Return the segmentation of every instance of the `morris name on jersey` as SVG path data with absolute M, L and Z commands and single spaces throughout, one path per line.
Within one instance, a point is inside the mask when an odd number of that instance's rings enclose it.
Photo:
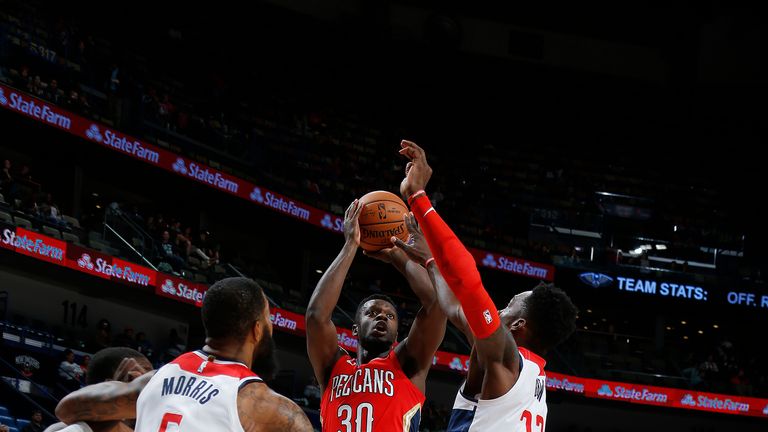
M 163 378 L 162 391 L 161 396 L 178 395 L 188 397 L 196 401 L 201 405 L 204 405 L 219 394 L 221 392 L 215 386 L 204 379 L 180 375 Z

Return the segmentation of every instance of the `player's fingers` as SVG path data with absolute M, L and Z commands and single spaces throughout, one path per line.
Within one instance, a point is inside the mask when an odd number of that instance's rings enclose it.
M 409 214 L 405 213 L 407 214 L 403 214 L 403 218 L 406 225 L 406 227 L 411 234 L 412 235 L 417 232 L 417 227 L 416 227 L 414 222 L 409 215 Z
M 394 236 L 391 238 L 391 242 L 397 247 L 407 252 L 409 251 L 412 246 L 409 245 L 404 242 L 400 239 Z
M 405 174 L 407 177 L 413 165 L 413 162 L 408 162 L 406 165 L 405 172 Z
M 400 145 L 404 148 L 407 148 L 411 150 L 411 155 L 414 156 L 421 157 L 425 157 L 425 153 L 423 149 L 415 143 L 411 141 L 407 140 L 402 140 Z
M 360 200 L 356 200 L 355 203 L 356 207 L 352 216 L 353 219 L 356 220 L 358 219 L 361 212 L 364 207 L 361 202 L 358 201 Z

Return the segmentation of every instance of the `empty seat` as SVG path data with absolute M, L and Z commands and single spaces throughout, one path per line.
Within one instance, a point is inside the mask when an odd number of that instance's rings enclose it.
M 9 416 L 9 410 L 4 406 L 0 406 L 0 416 Z
M 17 425 L 19 429 L 24 429 L 30 422 L 30 420 L 18 419 L 17 420 Z
M 188 264 L 195 267 L 200 268 L 202 268 L 202 261 L 199 259 L 193 256 L 189 256 L 188 259 Z
M 67 242 L 70 243 L 80 244 L 80 240 L 79 237 L 73 234 L 65 232 L 63 232 L 62 235 L 62 239 Z
M 79 223 L 78 219 L 75 218 L 71 216 L 65 215 L 61 215 L 61 217 L 65 222 L 71 226 L 76 228 L 80 228 L 80 223 Z
M 63 238 L 61 233 L 58 229 L 51 227 L 47 226 L 43 226 L 43 233 L 50 236 L 59 239 Z
M 0 424 L 8 425 L 10 427 L 15 427 L 16 423 L 15 419 L 6 415 L 2 416 L 0 416 Z
M 32 230 L 32 224 L 29 220 L 19 216 L 14 216 L 13 219 L 16 226 L 24 228 L 30 230 Z
M 12 216 L 8 213 L 6 212 L 0 211 L 0 222 L 4 222 L 9 224 L 13 224 L 13 220 Z

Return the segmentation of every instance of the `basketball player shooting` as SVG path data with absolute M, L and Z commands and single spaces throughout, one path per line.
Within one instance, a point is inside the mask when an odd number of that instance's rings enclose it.
M 574 332 L 577 310 L 563 290 L 542 283 L 532 290 L 515 295 L 504 309 L 498 312 L 483 285 L 473 257 L 434 209 L 424 191 L 432 173 L 423 150 L 411 141 L 402 141 L 400 153 L 410 159 L 406 169 L 406 176 L 401 184 L 401 193 L 411 206 L 412 214 L 405 219 L 413 240 L 407 244 L 398 239 L 392 240 L 413 259 L 420 262 L 426 258 L 426 242 L 444 278 L 433 279 L 439 303 L 452 323 L 464 332 L 473 345 L 467 378 L 457 395 L 448 428 L 449 432 L 471 432 L 544 431 L 547 411 L 545 389 L 544 355 Z
M 332 320 L 332 314 L 340 296 L 344 280 L 353 261 L 360 243 L 360 229 L 358 221 L 363 205 L 359 200 L 355 200 L 346 211 L 344 225 L 345 244 L 336 258 L 321 278 L 310 300 L 306 315 L 308 355 L 322 392 L 321 418 L 325 432 L 418 432 L 424 396 L 426 378 L 435 353 L 443 338 L 446 326 L 446 318 L 436 300 L 430 277 L 422 266 L 412 261 L 401 251 L 395 248 L 376 253 L 374 257 L 391 263 L 403 274 L 422 305 L 411 327 L 407 338 L 393 348 L 398 333 L 398 317 L 396 308 L 391 299 L 383 295 L 373 295 L 361 301 L 355 314 L 353 332 L 358 342 L 357 353 L 354 357 L 338 345 L 336 328 Z

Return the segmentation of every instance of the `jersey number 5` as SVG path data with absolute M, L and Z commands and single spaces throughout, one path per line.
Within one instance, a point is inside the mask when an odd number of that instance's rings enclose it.
M 167 432 L 170 425 L 175 425 L 176 427 L 170 429 L 178 431 L 180 428 L 180 424 L 182 420 L 182 415 L 178 414 L 170 413 L 165 413 L 162 419 L 161 424 L 157 432 Z

